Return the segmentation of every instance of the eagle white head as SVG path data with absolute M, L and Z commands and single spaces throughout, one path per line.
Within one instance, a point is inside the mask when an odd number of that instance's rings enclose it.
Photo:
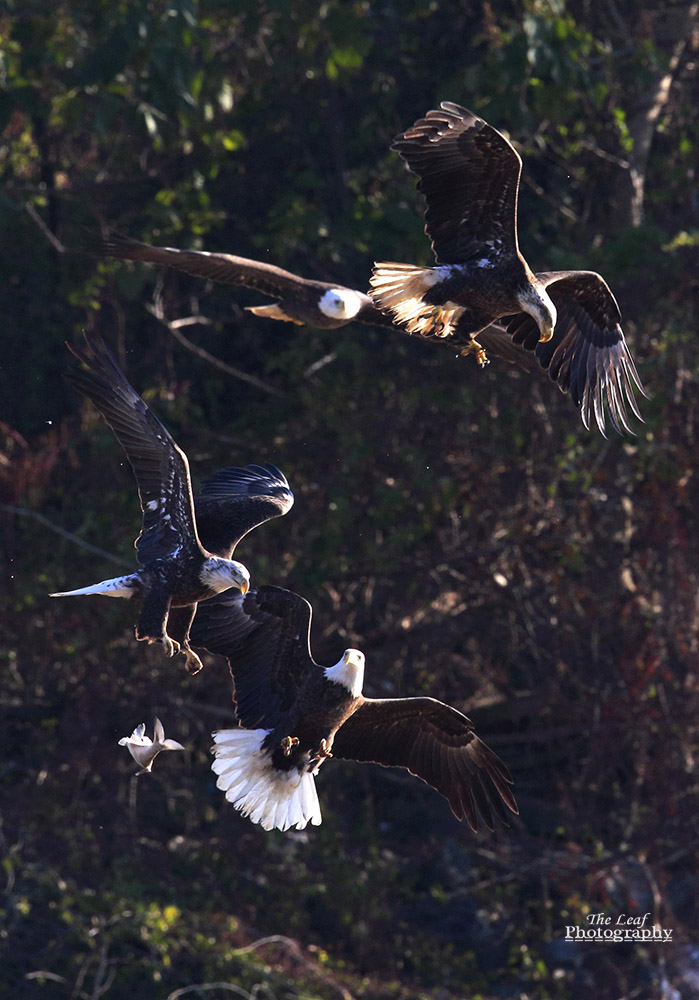
M 331 667 L 325 668 L 325 675 L 328 680 L 343 686 L 348 690 L 353 698 L 359 697 L 362 692 L 364 675 L 365 657 L 361 651 L 354 649 L 346 649 L 338 663 Z
M 535 278 L 533 282 L 517 295 L 517 299 L 522 309 L 534 318 L 539 328 L 540 334 L 540 342 L 548 342 L 553 336 L 557 320 L 557 311 L 556 307 L 542 283 Z
M 242 594 L 248 593 L 250 585 L 250 578 L 249 571 L 242 563 L 232 560 L 216 557 L 210 557 L 204 564 L 200 573 L 200 581 L 206 586 L 210 587 L 217 593 L 233 588 L 239 589 Z
M 342 320 L 349 320 L 356 316 L 363 304 L 362 297 L 356 292 L 350 289 L 334 288 L 326 291 L 318 301 L 318 307 L 323 314 L 331 318 Z

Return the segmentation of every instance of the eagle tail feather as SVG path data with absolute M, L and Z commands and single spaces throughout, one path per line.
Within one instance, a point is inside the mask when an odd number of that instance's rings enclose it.
M 57 592 L 49 594 L 50 597 L 61 597 L 91 595 L 100 594 L 110 597 L 115 597 L 131 598 L 136 591 L 135 583 L 133 574 L 121 577 L 115 578 L 103 581 L 94 585 L 65 592 Z
M 424 298 L 429 289 L 443 281 L 449 276 L 449 270 L 442 267 L 422 267 L 392 262 L 375 263 L 370 282 L 371 286 L 370 295 L 377 308 L 392 315 L 395 322 L 405 327 L 408 332 L 428 336 L 445 337 L 450 335 L 461 310 L 458 306 L 437 305 L 426 302 Z
M 300 773 L 295 767 L 288 771 L 281 771 L 273 765 L 270 753 L 261 746 L 269 731 L 262 729 L 251 730 L 235 729 L 219 731 L 213 734 L 215 743 L 212 749 L 215 756 L 212 769 L 218 776 L 217 785 L 236 809 L 266 830 L 277 829 L 284 831 L 291 828 L 304 829 L 308 823 L 318 826 L 322 820 L 313 772 Z

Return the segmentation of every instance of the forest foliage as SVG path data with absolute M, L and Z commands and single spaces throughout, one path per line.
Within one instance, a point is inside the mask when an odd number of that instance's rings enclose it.
M 697 746 L 699 619 L 697 257 L 699 214 L 697 195 L 699 22 L 695 3 L 476 0 L 473 4 L 377 0 L 200 0 L 8 0 L 0 10 L 0 399 L 2 703 L 3 994 L 21 997 L 175 997 L 199 983 L 223 983 L 197 995 L 273 998 L 641 997 L 698 996 Z M 405 773 L 329 761 L 318 776 L 324 824 L 310 833 L 265 834 L 223 802 L 210 770 L 210 731 L 232 720 L 228 669 L 212 657 L 197 678 L 132 638 L 133 611 L 124 601 L 50 602 L 49 591 L 86 584 L 131 565 L 140 514 L 131 473 L 109 429 L 61 376 L 84 329 L 106 337 L 136 387 L 188 454 L 196 483 L 221 466 L 271 460 L 284 470 L 297 498 L 291 514 L 256 531 L 239 550 L 255 582 L 289 586 L 314 604 L 314 655 L 330 664 L 348 644 L 366 651 L 369 695 L 431 694 L 465 711 L 512 771 L 522 816 L 493 836 L 461 828 L 437 794 Z M 521 152 L 520 245 L 533 269 L 582 267 L 601 271 L 619 299 L 627 338 L 648 391 L 634 438 L 585 432 L 574 406 L 547 378 L 495 361 L 481 372 L 471 359 L 396 332 L 352 325 L 326 332 L 259 319 L 242 308 L 262 302 L 253 292 L 94 257 L 81 248 L 111 228 L 154 244 L 225 251 L 272 262 L 303 275 L 366 289 L 373 260 L 431 261 L 419 193 L 389 140 L 443 99 L 464 103 L 511 137 Z M 563 942 L 564 929 L 594 912 L 644 914 L 675 932 L 671 945 L 586 946 Z M 137 779 L 117 740 L 156 715 L 189 752 L 159 757 L 152 775 Z

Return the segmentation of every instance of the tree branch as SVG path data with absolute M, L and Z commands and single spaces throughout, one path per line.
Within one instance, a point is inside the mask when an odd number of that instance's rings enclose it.
M 193 316 L 172 321 L 167 320 L 160 305 L 155 303 L 146 305 L 146 309 L 160 322 L 166 327 L 181 345 L 201 359 L 234 377 L 246 382 L 267 393 L 283 399 L 287 394 L 271 386 L 256 377 L 236 368 L 217 358 L 204 349 L 193 343 L 180 332 L 180 327 L 197 324 L 210 325 L 211 321 L 202 316 Z
M 0 504 L 0 509 L 22 516 L 32 517 L 41 524 L 67 540 L 122 567 L 133 569 L 133 564 L 98 547 L 54 523 L 37 511 L 27 508 L 6 504 Z

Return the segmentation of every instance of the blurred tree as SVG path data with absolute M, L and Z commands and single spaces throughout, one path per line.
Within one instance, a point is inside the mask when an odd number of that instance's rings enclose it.
M 6 883 L 0 986 L 19 996 L 167 996 L 196 983 L 226 981 L 259 995 L 400 997 L 522 994 L 553 997 L 652 996 L 661 979 L 686 993 L 696 928 L 696 779 L 699 525 L 695 460 L 698 436 L 696 152 L 699 138 L 696 4 L 485 0 L 472 4 L 346 0 L 44 3 L 16 0 L 0 10 L 0 307 L 2 318 L 0 476 L 3 560 L 2 837 Z M 196 481 L 222 465 L 270 460 L 286 471 L 297 497 L 293 512 L 240 548 L 255 580 L 291 586 L 313 600 L 319 660 L 353 644 L 366 650 L 368 693 L 432 694 L 463 708 L 514 772 L 522 822 L 492 839 L 472 838 L 434 795 L 400 774 L 366 768 L 329 777 L 323 826 L 309 835 L 266 836 L 222 803 L 209 771 L 209 732 L 231 720 L 227 672 L 213 662 L 195 680 L 132 640 L 128 607 L 53 606 L 44 595 L 66 581 L 90 580 L 107 555 L 131 565 L 139 517 L 134 485 L 111 433 L 59 376 L 70 363 L 64 345 L 85 327 L 99 329 L 113 345 L 134 384 L 188 452 Z M 465 104 L 511 135 L 524 157 L 520 242 L 532 266 L 599 268 L 620 299 L 627 333 L 652 396 L 635 440 L 586 436 L 570 403 L 548 383 L 494 363 L 484 371 L 444 350 L 381 330 L 314 331 L 256 319 L 241 311 L 256 295 L 74 253 L 85 233 L 111 226 L 150 242 L 233 252 L 365 288 L 373 259 L 430 260 L 415 181 L 389 147 L 391 137 L 444 98 Z M 671 950 L 626 947 L 609 958 L 583 946 L 563 948 L 562 929 L 594 910 L 635 913 L 639 907 L 676 932 Z M 115 741 L 156 714 L 190 750 L 137 784 Z M 239 379 L 185 348 L 191 344 L 251 379 Z

